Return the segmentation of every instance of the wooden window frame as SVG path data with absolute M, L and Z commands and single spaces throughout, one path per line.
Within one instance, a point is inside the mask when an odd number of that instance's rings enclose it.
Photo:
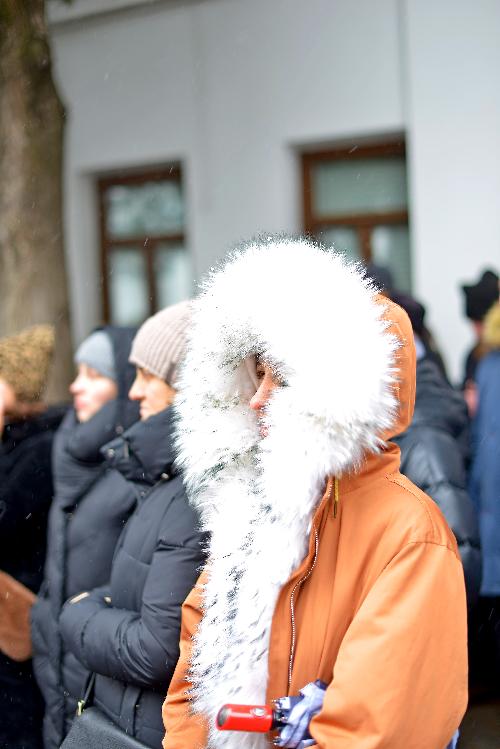
M 182 190 L 182 178 L 181 167 L 178 163 L 163 167 L 132 172 L 120 172 L 98 178 L 97 183 L 101 254 L 101 268 L 103 283 L 103 319 L 105 323 L 110 323 L 111 305 L 109 284 L 110 254 L 113 249 L 140 249 L 145 259 L 146 276 L 148 288 L 149 317 L 157 311 L 157 296 L 154 265 L 155 253 L 159 244 L 185 244 L 185 231 L 152 236 L 142 234 L 134 237 L 120 238 L 113 238 L 108 233 L 106 225 L 106 212 L 105 197 L 107 189 L 114 186 L 140 185 L 151 182 L 159 182 L 168 181 L 177 182 Z
M 409 219 L 408 210 L 349 214 L 330 216 L 317 216 L 314 212 L 314 198 L 312 184 L 312 172 L 315 164 L 331 161 L 347 161 L 351 163 L 358 159 L 381 158 L 397 158 L 406 157 L 406 149 L 404 141 L 398 140 L 376 144 L 325 149 L 312 152 L 302 152 L 301 161 L 303 197 L 303 227 L 306 234 L 317 238 L 323 229 L 339 226 L 352 228 L 357 230 L 362 259 L 367 263 L 372 259 L 371 242 L 371 235 L 374 229 L 381 224 L 400 225 L 408 225 Z

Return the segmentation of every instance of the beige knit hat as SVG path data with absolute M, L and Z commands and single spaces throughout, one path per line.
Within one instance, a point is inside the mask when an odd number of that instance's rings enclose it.
M 51 325 L 38 325 L 26 329 L 17 334 L 0 339 L 0 378 L 6 381 L 13 389 L 18 399 L 23 402 L 33 402 L 40 399 L 46 387 L 51 360 L 53 355 L 55 340 L 55 331 Z
M 139 329 L 133 341 L 129 361 L 133 364 L 144 369 L 162 379 L 172 386 L 175 386 L 178 375 L 178 370 L 184 354 L 186 342 L 186 333 L 190 324 L 191 314 L 190 301 L 185 301 L 165 308 L 148 319 Z

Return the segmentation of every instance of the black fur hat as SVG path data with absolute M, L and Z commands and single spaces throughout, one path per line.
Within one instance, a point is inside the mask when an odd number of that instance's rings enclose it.
M 477 283 L 473 285 L 461 285 L 465 296 L 465 313 L 468 318 L 474 321 L 482 321 L 487 312 L 499 297 L 499 277 L 493 270 L 487 270 L 482 273 L 481 277 Z

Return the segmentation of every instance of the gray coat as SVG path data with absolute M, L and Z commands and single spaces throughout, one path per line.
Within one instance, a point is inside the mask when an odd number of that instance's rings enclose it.
M 88 676 L 87 671 L 63 645 L 59 628 L 59 616 L 63 605 L 68 597 L 108 582 L 116 543 L 135 504 L 135 494 L 121 475 L 110 469 L 100 453 L 100 448 L 112 437 L 138 419 L 138 408 L 126 398 L 135 371 L 127 364 L 133 330 L 109 329 L 113 341 L 117 371 L 121 373 L 118 399 L 108 403 L 87 423 L 78 424 L 73 410 L 68 413 L 56 436 L 53 457 L 55 495 L 49 517 L 47 553 L 44 578 L 38 599 L 32 610 L 33 664 L 36 678 L 45 701 L 44 730 L 45 749 L 55 749 L 59 747 L 70 726 L 76 711 L 76 704 Z

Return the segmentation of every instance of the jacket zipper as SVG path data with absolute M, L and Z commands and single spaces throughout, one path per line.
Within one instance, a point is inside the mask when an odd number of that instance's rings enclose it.
M 293 587 L 290 600 L 291 621 L 292 629 L 292 636 L 288 674 L 288 692 L 290 691 L 292 676 L 292 672 L 296 641 L 295 610 L 295 603 L 294 599 L 296 590 L 310 577 L 316 565 L 319 547 L 318 530 L 315 527 L 315 553 L 312 564 L 306 575 L 301 578 Z M 333 483 L 330 490 L 330 497 L 333 489 L 334 493 L 333 512 L 334 520 L 337 516 L 339 499 L 339 485 L 338 478 L 334 477 Z
M 315 535 L 315 552 L 312 564 L 305 576 L 302 577 L 294 586 L 291 593 L 290 602 L 292 632 L 292 636 L 288 674 L 288 692 L 290 691 L 292 676 L 292 671 L 296 642 L 295 608 L 295 603 L 294 599 L 296 590 L 310 577 L 315 567 L 317 560 L 319 545 L 318 531 L 315 527 L 314 531 Z
M 333 516 L 335 520 L 337 516 L 339 497 L 339 486 L 338 479 L 336 476 L 334 479 L 334 495 L 333 512 Z

